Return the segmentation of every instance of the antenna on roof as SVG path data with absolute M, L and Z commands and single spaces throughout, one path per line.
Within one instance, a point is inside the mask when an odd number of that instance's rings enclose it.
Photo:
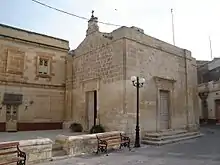
M 213 59 L 212 54 L 212 46 L 211 37 L 209 35 L 209 39 L 210 51 L 211 61 Z
M 175 39 L 174 26 L 174 22 L 173 9 L 171 9 L 172 21 L 172 27 L 173 41 L 173 45 L 175 45 Z

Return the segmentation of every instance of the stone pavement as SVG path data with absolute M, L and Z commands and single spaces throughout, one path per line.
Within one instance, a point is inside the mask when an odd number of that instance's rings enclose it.
M 185 164 L 194 165 L 220 165 L 220 145 L 219 141 L 220 137 L 220 127 L 217 126 L 210 129 L 208 128 L 202 128 L 202 132 L 205 133 L 205 136 L 198 139 L 195 139 L 182 142 L 158 147 L 142 145 L 142 148 L 134 149 L 130 152 L 125 149 L 124 150 L 120 150 L 116 152 L 110 153 L 109 156 L 102 155 L 92 155 L 88 156 L 76 157 L 64 160 L 55 161 L 53 162 L 43 163 L 40 165 L 101 165 L 187 165 Z

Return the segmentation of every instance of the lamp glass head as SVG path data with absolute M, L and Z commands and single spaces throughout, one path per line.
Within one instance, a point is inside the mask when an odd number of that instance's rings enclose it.
M 143 78 L 141 78 L 140 81 L 140 83 L 145 83 L 145 79 Z
M 136 81 L 137 77 L 136 79 L 136 76 L 131 76 L 131 80 L 132 82 Z

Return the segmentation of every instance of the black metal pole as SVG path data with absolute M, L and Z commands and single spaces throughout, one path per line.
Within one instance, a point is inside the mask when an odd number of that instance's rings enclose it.
M 139 130 L 140 132 L 139 123 L 139 89 L 140 85 L 139 81 L 139 77 L 138 76 L 136 81 L 137 81 L 136 87 L 137 89 L 137 111 L 136 126 L 136 131 L 135 146 L 133 146 L 137 148 L 140 147 L 140 141 Z

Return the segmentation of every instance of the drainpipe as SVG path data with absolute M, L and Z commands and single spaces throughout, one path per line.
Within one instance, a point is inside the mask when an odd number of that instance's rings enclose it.
M 63 122 L 67 121 L 66 120 L 66 116 L 67 106 L 67 95 L 66 97 L 67 93 L 67 56 L 65 59 L 65 71 L 64 75 L 65 73 L 64 80 L 65 84 L 64 91 L 64 107 L 63 118 Z
M 71 75 L 72 73 L 71 78 L 72 76 L 71 81 L 71 103 L 70 107 L 71 111 L 71 122 L 73 119 L 73 100 L 74 102 L 73 98 L 74 100 L 73 95 L 73 79 L 74 79 L 73 75 L 74 69 L 73 64 L 73 60 L 74 60 L 72 56 L 71 63 L 71 68 L 72 70 Z
M 186 51 L 188 50 L 184 49 L 184 58 L 185 62 L 184 60 L 185 64 L 185 88 L 186 102 L 185 100 L 186 108 L 186 127 L 188 130 L 189 124 L 189 116 L 188 101 L 188 74 L 187 59 L 187 52 Z

